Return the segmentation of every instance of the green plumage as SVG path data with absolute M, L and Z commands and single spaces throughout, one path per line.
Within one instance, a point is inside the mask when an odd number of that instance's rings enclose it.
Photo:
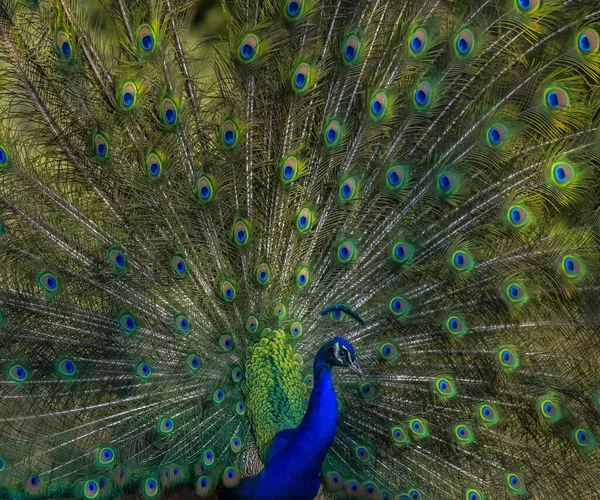
M 78 2 L 2 0 L 0 4 L 0 389 L 0 498 L 114 498 L 132 493 L 157 498 L 184 484 L 205 499 L 257 472 L 274 435 L 301 423 L 313 381 L 312 364 L 319 347 L 339 334 L 354 344 L 364 375 L 334 371 L 339 418 L 336 437 L 322 468 L 323 495 L 333 498 L 397 499 L 594 498 L 600 496 L 600 352 L 599 327 L 600 10 L 592 0 L 395 1 L 391 0 L 226 0 L 222 6 L 229 35 L 206 56 L 206 43 L 190 43 L 195 4 L 184 0 Z M 344 304 L 366 320 L 365 326 L 341 310 L 319 315 L 333 304 Z

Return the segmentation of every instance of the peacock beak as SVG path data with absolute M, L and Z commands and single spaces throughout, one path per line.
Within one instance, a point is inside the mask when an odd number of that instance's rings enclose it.
M 348 368 L 362 377 L 364 375 L 363 374 L 362 370 L 361 370 L 357 360 L 354 360 L 349 366 L 348 364 Z

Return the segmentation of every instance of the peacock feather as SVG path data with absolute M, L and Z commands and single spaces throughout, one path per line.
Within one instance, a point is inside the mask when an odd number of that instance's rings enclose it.
M 202 498 L 285 500 L 338 499 L 388 500 L 600 497 L 600 313 L 598 308 L 600 284 L 600 5 L 592 0 L 222 0 L 227 35 L 206 55 L 210 41 L 191 42 L 197 5 L 191 0 L 0 0 L 0 443 L 0 499 L 163 497 L 184 489 Z

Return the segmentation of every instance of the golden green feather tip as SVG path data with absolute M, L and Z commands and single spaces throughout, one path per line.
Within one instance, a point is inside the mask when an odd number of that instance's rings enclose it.
M 244 388 L 248 413 L 253 426 L 257 446 L 263 450 L 280 430 L 297 427 L 301 421 L 304 413 L 302 402 L 306 389 L 302 381 L 302 376 L 299 363 L 295 360 L 295 356 L 291 346 L 287 343 L 284 331 L 266 329 L 265 336 L 253 345 L 251 353 L 246 363 L 246 370 Z

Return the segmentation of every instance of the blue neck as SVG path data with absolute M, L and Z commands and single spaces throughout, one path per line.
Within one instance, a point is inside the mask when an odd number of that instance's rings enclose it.
M 333 442 L 337 425 L 338 413 L 336 396 L 332 381 L 332 367 L 324 361 L 324 353 L 321 349 L 315 358 L 314 367 L 314 386 L 309 401 L 308 407 L 301 424 L 298 428 L 300 439 L 311 445 L 307 452 L 306 459 L 310 458 L 319 472 L 323 461 Z
M 321 467 L 335 437 L 338 414 L 336 397 L 332 382 L 331 366 L 324 360 L 327 350 L 324 345 L 316 356 L 314 364 L 314 384 L 307 410 L 301 423 L 296 429 L 283 430 L 273 439 L 273 449 L 266 466 L 260 474 L 243 482 L 238 489 L 228 492 L 222 497 L 244 500 L 262 500 L 266 498 L 273 500 L 311 500 L 316 496 L 319 489 Z

